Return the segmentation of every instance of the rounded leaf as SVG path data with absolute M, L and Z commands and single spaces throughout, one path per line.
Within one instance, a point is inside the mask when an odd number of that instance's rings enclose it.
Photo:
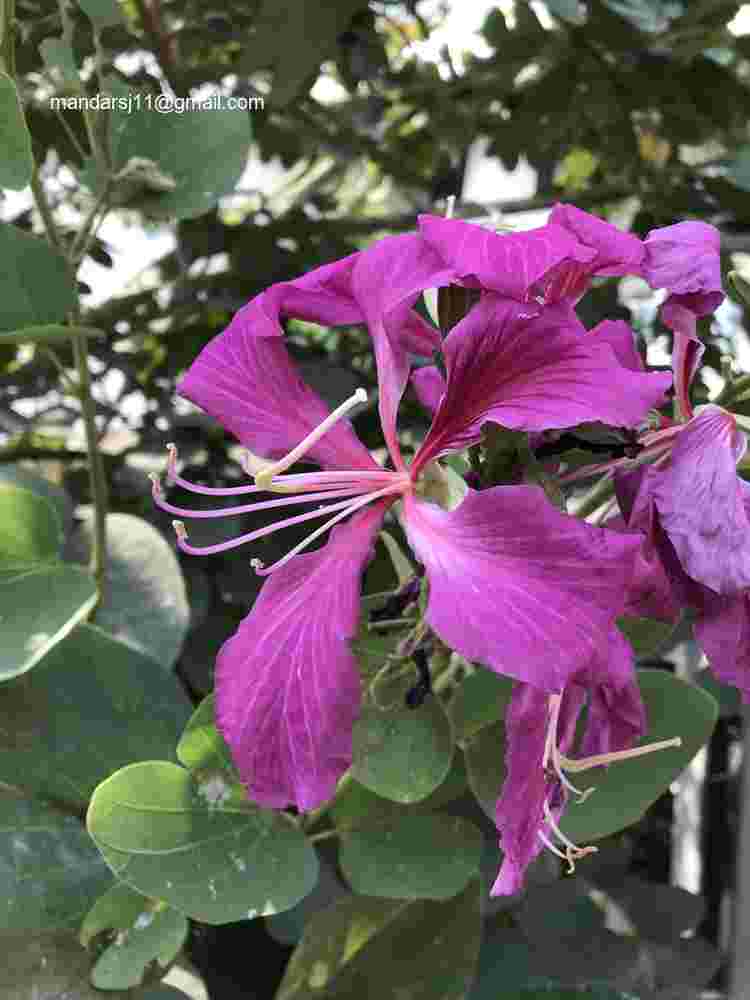
M 0 258 L 3 262 L 0 278 L 0 331 L 14 331 L 26 326 L 62 322 L 68 312 L 74 308 L 77 296 L 67 265 L 62 255 L 50 247 L 47 242 L 10 224 L 0 224 Z M 45 292 L 39 295 L 39 289 Z
M 261 810 L 248 803 L 237 803 L 227 785 L 222 788 L 214 781 L 196 782 L 187 770 L 166 761 L 151 761 L 126 766 L 102 783 L 93 794 L 87 817 L 88 828 L 114 874 L 143 894 L 163 900 L 192 918 L 214 925 L 274 913 L 290 908 L 312 890 L 319 873 L 315 852 L 293 820 L 284 813 Z
M 477 875 L 482 848 L 482 836 L 479 830 L 467 820 L 442 814 L 397 816 L 389 822 L 349 831 L 343 835 L 339 858 L 342 870 L 354 891 L 362 895 L 400 899 L 448 899 L 460 892 L 472 877 Z
M 53 931 L 75 927 L 92 902 L 111 882 L 111 876 L 86 831 L 78 819 L 60 812 L 47 804 L 6 793 L 0 795 L 0 900 L 0 931 Z
M 343 900 L 324 911 L 307 926 L 301 942 L 293 954 L 275 1000 L 352 1000 L 381 1000 L 385 997 L 428 997 L 432 1000 L 463 1000 L 474 974 L 480 941 L 479 882 L 475 879 L 460 895 L 444 902 L 429 901 L 407 902 L 361 897 Z
M 164 537 L 147 521 L 129 514 L 115 513 L 107 515 L 107 561 L 104 600 L 96 615 L 97 625 L 149 655 L 167 669 L 171 668 L 179 654 L 190 623 L 190 612 L 183 575 L 173 549 Z M 93 519 L 89 518 L 79 528 L 72 540 L 70 556 L 83 563 L 88 563 L 94 528 Z
M 128 762 L 158 757 L 170 758 L 191 710 L 177 679 L 161 670 L 152 660 L 93 626 L 80 625 L 29 673 L 0 687 L 0 781 L 21 785 L 39 796 L 85 804 L 97 783 Z
M 434 696 L 429 696 L 419 708 L 413 710 L 399 707 L 387 710 L 366 706 L 354 726 L 352 775 L 363 785 L 380 796 L 404 803 L 413 803 L 425 798 L 444 780 L 450 768 L 453 754 L 453 737 L 450 724 L 440 704 Z

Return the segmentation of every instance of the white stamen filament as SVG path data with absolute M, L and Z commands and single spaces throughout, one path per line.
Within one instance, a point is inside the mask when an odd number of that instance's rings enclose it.
M 682 746 L 682 741 L 680 737 L 674 737 L 626 750 L 600 754 L 578 759 L 571 759 L 560 753 L 556 754 L 562 767 L 573 772 L 580 772 L 595 767 L 638 757 L 655 751 Z
M 547 800 L 543 805 L 545 820 L 552 832 L 565 847 L 564 853 L 553 845 L 547 837 L 540 832 L 539 835 L 547 847 L 553 851 L 556 855 L 566 861 L 568 865 L 568 874 L 572 874 L 575 870 L 575 862 L 581 858 L 598 851 L 598 847 L 591 845 L 581 847 L 570 840 L 560 829 L 553 816 Z
M 260 559 L 251 559 L 251 567 L 260 575 L 268 575 L 284 565 L 337 523 L 364 506 L 384 496 L 404 492 L 404 483 L 395 482 L 383 489 L 359 497 L 344 509 L 314 531 L 274 564 L 266 568 Z
M 367 402 L 367 392 L 362 388 L 358 388 L 353 395 L 334 410 L 296 446 L 285 456 L 273 463 L 266 463 L 249 453 L 246 461 L 248 470 L 253 474 L 257 485 L 262 489 L 270 491 L 279 491 L 278 486 L 273 485 L 273 479 L 290 467 L 312 449 L 315 445 L 328 431 L 333 426 L 357 405 Z
M 567 862 L 568 858 L 566 854 L 561 851 L 557 846 L 553 844 L 547 836 L 541 831 L 537 831 L 537 835 L 542 842 L 550 851 L 563 860 Z

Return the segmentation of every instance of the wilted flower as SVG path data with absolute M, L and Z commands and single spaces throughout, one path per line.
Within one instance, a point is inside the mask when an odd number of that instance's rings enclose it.
M 228 495 L 266 491 L 281 497 L 223 511 L 184 511 L 165 502 L 155 487 L 156 502 L 179 516 L 218 516 L 312 502 L 316 508 L 211 547 L 193 548 L 180 521 L 176 524 L 181 549 L 198 555 L 224 551 L 290 525 L 328 516 L 326 522 L 275 564 L 265 567 L 254 559 L 256 571 L 269 577 L 250 613 L 220 651 L 216 668 L 217 720 L 252 797 L 261 804 L 309 810 L 329 798 L 351 758 L 351 729 L 360 707 L 360 679 L 349 643 L 357 628 L 360 578 L 386 510 L 400 500 L 399 518 L 430 583 L 426 620 L 446 644 L 468 658 L 548 692 L 560 692 L 571 677 L 605 648 L 611 623 L 620 611 L 639 541 L 559 514 L 536 486 L 501 486 L 475 493 L 439 462 L 440 456 L 479 440 L 485 421 L 524 431 L 566 427 L 588 419 L 633 427 L 661 400 L 670 378 L 636 371 L 621 362 L 616 342 L 630 331 L 599 337 L 585 331 L 567 302 L 546 306 L 530 299 L 530 290 L 564 268 L 566 260 L 591 259 L 590 251 L 569 234 L 553 233 L 553 251 L 545 250 L 545 233 L 509 235 L 509 286 L 486 293 L 445 341 L 411 309 L 422 290 L 458 281 L 461 275 L 418 235 L 387 238 L 363 252 L 265 291 L 237 314 L 228 328 L 204 349 L 180 384 L 180 392 L 217 418 L 251 451 L 248 463 L 255 485 L 213 491 L 176 478 L 173 451 L 172 480 L 195 492 Z M 367 323 L 377 361 L 381 426 L 393 469 L 381 468 L 357 439 L 345 415 L 364 398 L 360 390 L 331 414 L 300 378 L 286 350 L 279 321 L 282 315 L 328 324 Z M 400 449 L 396 429 L 397 408 L 409 378 L 413 354 L 428 357 L 441 348 L 447 372 L 430 430 L 408 467 Z M 320 472 L 289 473 L 290 466 L 303 459 L 319 464 Z M 313 552 L 302 551 L 331 527 L 329 543 Z

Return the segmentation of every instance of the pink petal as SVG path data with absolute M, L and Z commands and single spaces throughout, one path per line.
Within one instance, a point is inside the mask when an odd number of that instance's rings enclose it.
M 440 347 L 440 333 L 413 312 L 412 305 L 425 289 L 448 284 L 453 278 L 453 273 L 430 246 L 415 233 L 381 239 L 360 255 L 352 274 L 352 293 L 360 304 L 373 341 L 379 381 L 379 408 L 384 437 L 395 466 L 402 471 L 405 467 L 398 444 L 396 429 L 396 413 L 410 373 L 410 353 L 418 353 L 428 356 Z
M 632 649 L 618 628 L 614 627 L 610 630 L 609 647 L 600 665 L 590 668 L 587 675 L 588 709 L 585 732 L 579 751 L 574 756 L 590 756 L 623 750 L 632 747 L 647 731 L 646 712 L 635 676 Z
M 420 232 L 429 245 L 437 250 L 445 262 L 453 268 L 457 277 L 471 285 L 494 291 L 522 302 L 544 289 L 545 282 L 564 261 L 576 261 L 582 264 L 590 260 L 594 254 L 558 225 L 547 225 L 520 233 L 498 234 L 480 226 L 458 220 L 420 214 L 418 218 Z
M 504 856 L 502 866 L 491 891 L 492 896 L 516 894 L 523 888 L 525 870 L 543 849 L 544 845 L 538 834 L 544 827 L 543 805 L 551 790 L 552 783 L 542 767 L 548 721 L 548 696 L 546 692 L 529 684 L 519 684 L 514 689 L 505 716 L 506 751 L 505 756 L 506 777 L 495 810 L 495 819 Z
M 425 366 L 415 370 L 411 376 L 411 382 L 420 403 L 433 414 L 437 409 L 446 390 L 446 382 L 442 374 L 436 366 Z
M 262 805 L 281 809 L 290 804 L 305 812 L 328 800 L 351 759 L 351 730 L 360 706 L 360 680 L 349 640 L 356 634 L 359 616 L 360 579 L 388 504 L 380 502 L 332 530 L 328 544 L 312 553 L 299 555 L 269 577 L 251 611 L 219 653 L 216 665 L 217 720 L 252 799 Z
M 282 336 L 256 335 L 250 319 L 258 313 L 255 307 L 258 300 L 254 300 L 236 314 L 229 326 L 203 349 L 178 385 L 178 392 L 206 411 L 237 437 L 242 444 L 261 457 L 275 459 L 287 453 L 324 420 L 330 411 L 314 391 L 305 384 L 290 357 Z M 370 469 L 378 466 L 357 438 L 349 422 L 341 419 L 308 453 L 310 460 L 330 469 Z
M 720 597 L 706 591 L 701 610 L 693 626 L 695 637 L 708 658 L 711 670 L 721 682 L 736 686 L 740 690 L 744 703 L 750 703 L 750 594 L 741 594 L 729 597 Z
M 689 306 L 698 316 L 711 312 L 720 304 L 724 297 L 722 287 L 720 261 L 720 233 L 714 226 L 699 221 L 688 221 L 650 231 L 645 241 L 646 254 L 642 272 L 644 277 L 653 288 L 666 288 L 671 295 L 692 296 Z
M 554 208 L 549 218 L 549 224 L 556 224 L 568 231 L 582 244 L 595 252 L 588 270 L 589 275 L 605 276 L 635 274 L 640 273 L 645 253 L 644 245 L 635 235 L 621 230 L 607 221 L 586 212 L 572 205 L 558 203 Z
M 705 348 L 696 335 L 696 313 L 682 304 L 678 298 L 670 297 L 661 308 L 661 319 L 674 333 L 672 360 L 677 398 L 682 416 L 687 419 L 693 416 L 693 410 L 689 395 L 689 389 L 699 368 Z
M 487 294 L 450 333 L 443 344 L 448 376 L 446 392 L 435 415 L 433 424 L 414 461 L 414 474 L 433 457 L 480 434 L 482 423 L 491 420 L 511 429 L 530 431 L 570 427 L 586 421 L 598 421 L 617 426 L 634 426 L 641 421 L 652 407 L 659 404 L 672 379 L 667 374 L 646 374 L 623 366 L 605 337 L 587 334 L 568 305 L 537 308 Z
M 429 583 L 428 621 L 443 641 L 471 661 L 481 662 L 498 672 L 549 691 L 560 690 L 569 676 L 588 662 L 606 642 L 611 622 L 620 613 L 639 543 L 638 538 L 608 531 L 556 512 L 538 487 L 502 486 L 476 492 L 470 489 L 459 507 L 450 512 L 411 496 L 405 497 L 403 519 L 407 536 L 420 561 L 425 565 Z
M 640 536 L 642 543 L 635 560 L 633 576 L 627 591 L 624 612 L 624 616 L 643 617 L 668 622 L 675 622 L 680 613 L 680 607 L 673 598 L 671 583 L 657 552 L 649 538 L 636 529 L 627 528 L 623 517 L 617 516 L 606 520 L 605 525 L 609 530 L 626 531 Z
M 750 522 L 744 504 L 743 490 L 735 466 L 745 449 L 745 436 L 738 432 L 733 417 L 718 406 L 707 405 L 684 427 L 673 446 L 670 463 L 663 472 L 653 476 L 652 495 L 661 525 L 671 542 L 682 567 L 688 576 L 719 594 L 730 595 L 750 586 Z
M 589 331 L 588 336 L 609 344 L 617 360 L 621 366 L 631 371 L 643 373 L 645 368 L 642 358 L 636 347 L 636 335 L 630 326 L 622 320 L 604 320 Z

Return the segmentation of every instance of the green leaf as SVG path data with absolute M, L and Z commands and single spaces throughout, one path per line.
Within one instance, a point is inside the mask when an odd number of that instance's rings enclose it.
M 724 718 L 742 715 L 742 696 L 736 687 L 721 682 L 715 678 L 710 668 L 705 668 L 697 672 L 694 679 L 696 683 L 710 694 L 717 701 L 720 717 Z
M 7 680 L 29 671 L 87 615 L 95 603 L 96 591 L 93 579 L 87 571 L 70 567 L 56 561 L 62 542 L 61 525 L 56 511 L 50 502 L 26 489 L 0 483 L 0 605 L 3 623 L 3 642 L 0 651 L 0 680 Z
M 470 787 L 479 804 L 490 819 L 494 821 L 495 805 L 505 778 L 505 723 L 499 722 L 478 731 L 464 746 L 464 751 L 467 773 Z
M 100 30 L 107 27 L 120 25 L 124 23 L 123 13 L 117 0 L 78 0 L 79 5 L 92 22 L 96 30 Z
M 19 797 L 3 791 L 0 795 L 0 900 L 0 931 L 53 931 L 75 927 L 92 902 L 111 882 L 111 876 L 79 819 L 63 814 L 48 804 Z
M 640 658 L 652 655 L 664 647 L 675 629 L 677 623 L 668 623 L 642 617 L 619 617 L 617 621 L 617 626 L 630 643 L 636 657 Z
M 513 683 L 509 678 L 503 677 L 486 668 L 480 667 L 463 681 L 448 704 L 446 710 L 453 727 L 456 739 L 459 743 L 468 740 L 483 728 L 503 719 L 512 693 Z
M 189 930 L 188 922 L 184 915 L 159 902 L 151 901 L 122 884 L 115 886 L 97 901 L 84 920 L 80 934 L 81 943 L 87 946 L 94 937 L 106 931 L 115 932 L 114 938 L 98 957 L 91 972 L 91 983 L 99 989 L 108 990 L 130 989 L 142 984 L 147 973 L 159 972 L 154 963 L 165 970 L 183 947 Z
M 146 895 L 159 898 L 192 918 L 215 924 L 276 913 L 291 907 L 313 889 L 319 872 L 315 852 L 291 817 L 281 812 L 257 809 L 250 802 L 238 803 L 222 792 L 217 794 L 216 782 L 195 782 L 187 770 L 166 761 L 151 761 L 130 765 L 112 775 L 95 790 L 88 812 L 87 826 L 108 864 L 119 878 Z
M 3 618 L 7 617 L 9 621 L 3 623 L 3 641 L 0 650 L 0 682 L 25 674 L 34 667 L 70 634 L 76 625 L 84 620 L 96 603 L 96 588 L 93 578 L 87 571 L 57 563 L 40 563 L 32 566 L 16 564 L 12 567 L 0 565 L 0 603 Z
M 681 6 L 659 0 L 604 0 L 604 4 L 611 10 L 630 23 L 640 31 L 651 34 L 657 34 L 667 29 L 671 20 L 675 15 L 675 9 L 679 12 Z
M 8 75 L 0 71 L 0 147 L 2 151 L 0 158 L 0 188 L 8 188 L 14 190 L 21 190 L 29 184 L 33 169 L 33 159 L 30 138 L 19 96 L 14 82 Z
M 21 564 L 32 564 L 57 559 L 63 540 L 61 527 L 57 514 L 51 503 L 27 489 L 0 482 L 0 567 Z
M 337 38 L 348 28 L 352 18 L 362 7 L 361 0 L 331 0 L 323 5 L 301 5 L 294 0 L 264 0 L 255 14 L 252 33 L 241 55 L 236 71 L 242 73 L 253 73 L 260 69 L 273 68 L 274 80 L 271 96 L 274 104 L 280 107 L 290 102 L 324 59 L 335 56 Z
M 76 291 L 63 256 L 52 248 L 43 240 L 4 222 L 0 227 L 0 258 L 4 262 L 0 274 L 0 331 L 14 331 L 27 326 L 61 322 L 76 303 Z
M 189 627 L 190 613 L 183 575 L 173 549 L 160 532 L 145 520 L 129 514 L 114 513 L 107 516 L 107 563 L 104 601 L 97 610 L 96 621 L 98 626 L 152 657 L 166 669 L 170 669 L 178 657 Z M 89 561 L 94 531 L 93 517 L 87 517 L 71 540 L 69 551 L 72 558 L 85 564 Z
M 432 1000 L 463 1000 L 474 973 L 480 941 L 479 883 L 475 880 L 458 896 L 446 902 L 426 901 L 407 903 L 360 897 L 342 901 L 322 912 L 306 929 L 302 940 L 293 954 L 275 1000 L 349 1000 L 354 996 L 366 1000 L 381 1000 L 386 997 L 428 998 Z
M 71 43 L 67 39 L 60 37 L 51 37 L 43 40 L 38 47 L 40 55 L 48 69 L 59 71 L 63 83 L 67 89 L 76 89 L 81 85 Z
M 444 781 L 427 797 L 411 804 L 398 803 L 375 794 L 353 779 L 341 784 L 328 812 L 338 829 L 345 830 L 361 826 L 365 820 L 368 824 L 382 822 L 409 815 L 431 813 L 459 797 L 467 790 L 467 777 L 462 753 L 458 752 L 453 755 L 451 767 Z
M 0 966 L 0 996 L 5 1000 L 103 1000 L 102 993 L 88 983 L 90 964 L 90 957 L 71 931 L 33 935 L 26 933 L 3 934 L 0 940 L 4 958 Z
M 432 695 L 416 710 L 398 707 L 384 711 L 372 706 L 366 706 L 354 726 L 352 775 L 363 785 L 380 796 L 404 803 L 413 803 L 425 798 L 443 781 L 449 770 L 453 754 L 453 738 L 450 724 L 438 700 Z
M 198 776 L 214 774 L 221 775 L 231 782 L 239 782 L 239 776 L 231 757 L 231 752 L 222 735 L 218 732 L 215 722 L 215 695 L 212 693 L 203 700 L 193 713 L 181 737 L 177 747 L 177 759 L 187 768 Z
M 187 108 L 181 113 L 162 114 L 144 107 L 130 113 L 113 111 L 113 159 L 115 168 L 121 171 L 131 161 L 152 161 L 161 176 L 175 181 L 174 189 L 147 193 L 145 186 L 136 204 L 147 214 L 157 217 L 189 218 L 203 214 L 211 209 L 222 196 L 232 191 L 245 167 L 251 139 L 250 120 L 247 112 L 240 110 L 196 110 Z
M 389 822 L 375 823 L 367 816 L 362 817 L 363 828 L 347 831 L 342 837 L 339 860 L 343 872 L 356 894 L 401 899 L 448 899 L 461 891 L 472 877 L 477 875 L 482 848 L 482 835 L 476 827 L 465 819 L 440 814 L 393 817 Z
M 156 757 L 171 758 L 180 733 L 190 715 L 190 706 L 177 680 L 157 667 L 154 661 L 95 627 L 81 624 L 41 660 L 33 671 L 0 687 L 0 780 L 25 787 L 41 797 L 85 804 L 96 785 L 113 771 L 127 763 Z
M 84 326 L 69 326 L 58 324 L 45 324 L 47 325 L 29 326 L 21 329 L 0 333 L 0 345 L 7 343 L 48 342 L 70 341 L 72 335 L 96 338 L 106 337 L 106 333 L 100 329 Z
M 0 462 L 0 506 L 2 502 L 2 493 L 7 488 L 14 487 L 30 491 L 35 495 L 51 503 L 59 519 L 63 535 L 67 533 L 73 521 L 74 505 L 70 497 L 62 487 L 25 467 L 21 463 Z
M 579 0 L 545 0 L 545 4 L 551 13 L 562 20 L 578 25 L 585 21 L 585 10 Z
M 572 782 L 583 791 L 590 787 L 596 790 L 583 802 L 570 801 L 560 825 L 564 833 L 575 842 L 582 843 L 603 838 L 633 824 L 679 775 L 710 737 L 718 715 L 718 704 L 706 691 L 662 670 L 638 670 L 638 681 L 647 712 L 648 731 L 643 744 L 680 736 L 683 746 L 657 751 L 646 756 L 571 775 Z

